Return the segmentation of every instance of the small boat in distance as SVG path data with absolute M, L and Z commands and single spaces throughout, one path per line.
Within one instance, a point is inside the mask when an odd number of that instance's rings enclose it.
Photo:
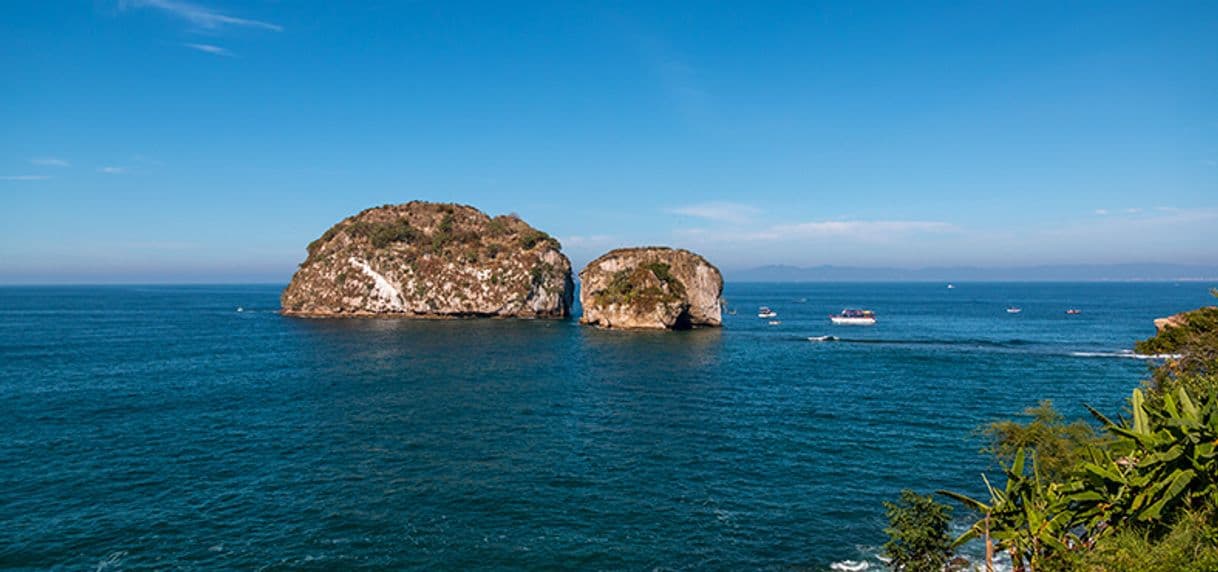
M 1064 312 L 1068 315 L 1077 315 L 1082 313 L 1082 309 L 1070 308 L 1072 309 L 1068 309 Z
M 759 308 L 758 317 L 764 319 L 773 318 L 777 317 L 777 313 L 767 306 L 763 306 Z
M 950 283 L 947 284 L 947 289 L 953 289 L 955 288 L 954 284 Z
M 1022 310 L 1022 309 L 1018 307 L 1014 306 L 1011 306 L 1006 309 L 1007 314 L 1017 314 L 1023 311 Z
M 874 312 L 870 310 L 854 309 L 844 309 L 841 313 L 829 316 L 830 321 L 836 325 L 874 325 L 876 322 L 876 317 Z

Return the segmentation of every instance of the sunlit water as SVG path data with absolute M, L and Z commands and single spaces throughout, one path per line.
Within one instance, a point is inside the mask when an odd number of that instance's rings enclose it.
M 979 472 L 993 468 L 979 450 L 978 426 L 1049 398 L 1071 415 L 1083 415 L 1083 403 L 1112 411 L 1145 374 L 1148 364 L 1120 353 L 1153 332 L 1152 318 L 1210 303 L 1205 284 L 957 284 L 735 284 L 726 288 L 731 314 L 722 330 L 658 333 L 600 331 L 561 321 L 299 320 L 276 315 L 278 286 L 0 288 L 0 567 L 133 568 L 568 568 L 601 569 L 825 568 L 843 560 L 873 561 L 885 525 L 881 503 L 905 487 L 979 492 Z M 825 316 L 849 305 L 877 310 L 881 322 L 873 327 L 830 326 Z M 755 317 L 760 304 L 778 311 L 778 326 Z M 806 340 L 823 334 L 842 338 L 834 343 Z M 1003 310 L 1013 303 L 1025 310 L 1014 316 Z

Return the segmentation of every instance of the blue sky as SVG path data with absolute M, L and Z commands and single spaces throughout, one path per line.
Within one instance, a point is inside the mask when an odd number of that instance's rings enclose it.
M 396 2 L 99 0 L 0 2 L 0 281 L 287 281 L 310 241 L 336 220 L 369 206 L 419 199 L 468 203 L 492 214 L 514 212 L 560 238 L 577 266 L 611 247 L 663 243 L 695 249 L 728 270 L 764 264 L 898 266 L 1149 262 L 1218 264 L 1218 2 L 759 2 Z

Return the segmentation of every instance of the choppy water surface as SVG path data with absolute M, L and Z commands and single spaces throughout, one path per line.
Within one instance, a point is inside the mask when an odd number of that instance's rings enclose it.
M 738 284 L 726 289 L 731 308 L 725 329 L 670 333 L 620 333 L 551 321 L 298 320 L 276 315 L 278 286 L 0 288 L 0 567 L 135 568 L 538 568 L 562 566 L 598 569 L 827 568 L 836 561 L 870 559 L 883 539 L 882 502 L 904 488 L 979 491 L 978 473 L 990 467 L 974 429 L 1048 397 L 1077 416 L 1085 402 L 1112 411 L 1146 372 L 1147 364 L 1119 353 L 1153 332 L 1152 318 L 1210 303 L 1203 284 L 960 284 L 952 291 L 939 284 Z M 881 322 L 872 328 L 830 326 L 825 316 L 848 305 L 875 309 Z M 763 303 L 779 311 L 779 326 L 754 316 Z M 808 342 L 822 334 L 840 337 L 838 342 Z M 1025 308 L 1018 316 L 1004 313 L 1010 303 Z

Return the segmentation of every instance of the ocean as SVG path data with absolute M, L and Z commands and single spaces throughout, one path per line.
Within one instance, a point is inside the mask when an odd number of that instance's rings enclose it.
M 875 556 L 885 538 L 883 503 L 904 488 L 982 493 L 981 472 L 995 469 L 977 428 L 1049 398 L 1069 416 L 1085 416 L 1084 403 L 1115 413 L 1151 365 L 1124 351 L 1153 332 L 1152 319 L 1214 302 L 1203 283 L 1058 283 L 834 284 L 728 284 L 724 329 L 633 333 L 582 328 L 575 321 L 292 319 L 277 315 L 280 286 L 0 287 L 0 568 L 129 569 L 780 569 L 881 568 Z M 825 316 L 846 307 L 873 308 L 880 322 L 872 327 L 831 326 Z M 755 317 L 761 304 L 778 311 L 780 325 Z

